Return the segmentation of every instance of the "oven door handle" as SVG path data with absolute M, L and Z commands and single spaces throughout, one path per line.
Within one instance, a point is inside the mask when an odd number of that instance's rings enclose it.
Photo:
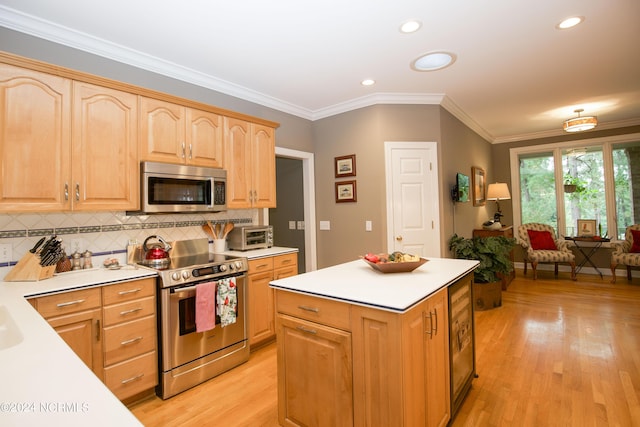
M 192 292 L 196 290 L 197 285 L 192 285 L 194 286 L 177 287 L 173 287 L 169 288 L 171 294 L 176 294 L 186 292 Z M 236 279 L 240 279 L 246 277 L 246 274 L 242 273 L 243 274 L 234 275 L 225 277 L 228 278 L 235 277 Z M 225 278 L 220 278 L 216 280 L 211 280 L 214 281 L 218 281 L 223 279 Z

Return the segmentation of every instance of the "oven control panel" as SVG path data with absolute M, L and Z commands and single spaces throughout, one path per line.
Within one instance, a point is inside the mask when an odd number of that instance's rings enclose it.
M 240 259 L 232 260 L 221 263 L 192 267 L 160 272 L 162 279 L 162 287 L 166 287 L 190 283 L 188 282 L 201 281 L 207 279 L 215 280 L 227 276 L 245 272 L 248 270 L 248 263 L 244 257 Z

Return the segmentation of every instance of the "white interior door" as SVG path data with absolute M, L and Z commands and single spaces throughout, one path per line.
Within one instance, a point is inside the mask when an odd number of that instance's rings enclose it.
M 399 251 L 424 256 L 440 257 L 440 236 L 438 176 L 437 165 L 437 144 L 433 142 L 385 142 L 387 193 L 387 214 L 388 252 Z

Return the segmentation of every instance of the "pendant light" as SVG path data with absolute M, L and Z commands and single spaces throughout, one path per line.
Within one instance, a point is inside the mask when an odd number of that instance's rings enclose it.
M 563 122 L 563 127 L 564 131 L 569 132 L 577 132 L 589 130 L 595 128 L 597 124 L 597 118 L 594 116 L 579 116 L 585 109 L 577 109 L 573 110 L 578 114 L 578 117 L 568 119 Z

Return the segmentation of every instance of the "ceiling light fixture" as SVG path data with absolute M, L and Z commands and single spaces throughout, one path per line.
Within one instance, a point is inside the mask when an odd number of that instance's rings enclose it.
M 411 68 L 417 71 L 433 71 L 445 68 L 453 64 L 457 58 L 455 54 L 443 51 L 436 52 L 432 52 L 422 55 L 411 63 Z
M 366 86 L 370 86 L 374 84 L 375 84 L 375 80 L 371 79 L 366 79 L 362 81 L 361 80 L 361 85 Z
M 574 16 L 565 19 L 558 24 L 557 24 L 556 28 L 562 30 L 571 28 L 583 22 L 585 18 L 581 16 Z
M 421 28 L 422 24 L 420 21 L 414 20 L 410 20 L 405 22 L 400 26 L 400 32 L 405 33 L 412 33 L 417 31 Z
M 585 109 L 577 109 L 573 111 L 578 114 L 578 117 L 569 119 L 563 122 L 563 127 L 564 131 L 569 132 L 577 132 L 589 130 L 594 129 L 597 125 L 597 116 L 579 116 Z

